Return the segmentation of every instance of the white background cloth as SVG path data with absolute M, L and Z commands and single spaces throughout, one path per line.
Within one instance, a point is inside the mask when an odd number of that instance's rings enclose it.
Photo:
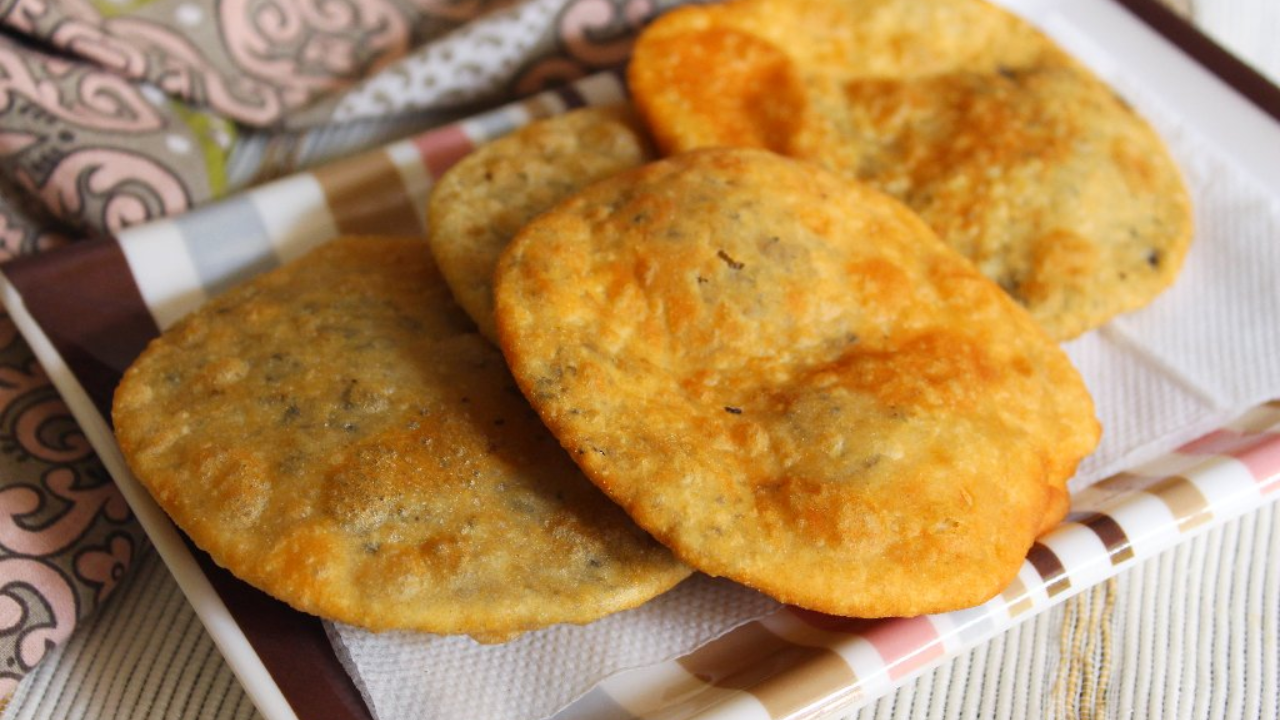
M 1280 532 L 1275 527 L 1280 508 L 1273 506 L 1184 545 L 935 670 L 860 713 L 857 717 L 1071 717 L 1090 714 L 1109 717 L 1278 717 L 1277 617 L 1280 612 Z M 3 718 L 147 717 L 240 719 L 256 715 L 169 577 L 152 554 L 142 557 L 132 577 L 105 610 L 26 678 Z M 1234 50 L 1280 79 L 1280 4 L 1273 0 L 1183 0 L 1202 24 Z

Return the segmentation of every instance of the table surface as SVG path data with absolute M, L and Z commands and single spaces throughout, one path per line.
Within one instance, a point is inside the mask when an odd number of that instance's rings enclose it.
M 1269 717 L 1280 717 L 1277 630 L 1279 574 L 1274 565 L 1247 573 L 1235 560 L 1246 554 L 1280 554 L 1280 505 L 1274 505 L 1201 537 L 1079 597 L 994 641 L 941 666 L 854 716 L 859 718 L 1015 716 L 1028 688 L 1045 687 L 1051 696 L 1038 702 L 1054 716 L 1136 717 L 1183 717 L 1230 716 L 1230 710 L 1211 709 L 1188 688 L 1232 686 L 1242 692 Z M 223 720 L 259 717 L 158 558 L 150 550 L 136 560 L 129 579 L 111 601 L 25 679 L 1 718 L 150 717 Z M 1232 52 L 1280 86 L 1280 0 L 1163 0 Z M 1198 574 L 1200 580 L 1222 584 L 1226 595 L 1245 597 L 1247 624 L 1261 630 L 1266 678 L 1222 678 L 1224 642 L 1203 639 L 1202 622 L 1214 623 L 1215 612 L 1167 590 Z M 1156 645 L 1176 649 L 1173 667 L 1158 667 L 1134 660 Z M 983 688 L 970 687 L 974 678 L 983 678 Z

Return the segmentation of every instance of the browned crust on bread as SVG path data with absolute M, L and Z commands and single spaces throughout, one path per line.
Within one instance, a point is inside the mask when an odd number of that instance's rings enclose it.
M 824 612 L 869 617 L 938 612 L 983 602 L 1010 582 L 1039 530 L 1060 517 L 1066 479 L 1099 439 L 1091 399 L 1068 359 L 1023 310 L 945 245 L 911 211 L 885 195 L 796 161 L 755 150 L 708 150 L 679 155 L 595 185 L 527 225 L 504 254 L 496 278 L 500 343 L 521 389 L 585 472 L 639 523 L 696 568 L 758 588 L 780 600 Z
M 135 475 L 192 540 L 235 575 L 303 611 L 372 629 L 413 629 L 494 639 L 560 622 L 582 623 L 634 606 L 669 588 L 691 572 L 584 479 L 515 388 L 498 351 L 481 338 L 451 300 L 420 238 L 342 238 L 214 299 L 153 342 L 126 373 L 116 393 L 112 415 L 121 449 Z

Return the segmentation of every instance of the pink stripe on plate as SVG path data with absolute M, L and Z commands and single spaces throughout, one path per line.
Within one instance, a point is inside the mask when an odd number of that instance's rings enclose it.
M 464 131 L 460 124 L 453 124 L 422 134 L 412 140 L 432 178 L 438 178 L 446 171 L 474 148 L 474 144 Z
M 1264 486 L 1260 489 L 1264 494 L 1280 489 L 1280 449 L 1280 433 L 1274 432 L 1244 433 L 1228 430 L 1219 430 L 1184 446 L 1179 451 L 1186 454 L 1230 456 L 1244 464 L 1257 481 Z
M 897 681 L 945 655 L 945 651 L 937 630 L 928 617 L 887 619 L 870 625 L 862 633 L 863 638 L 873 645 L 882 658 L 892 680 Z

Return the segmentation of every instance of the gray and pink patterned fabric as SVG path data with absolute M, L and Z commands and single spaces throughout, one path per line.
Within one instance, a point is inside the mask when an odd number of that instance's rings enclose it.
M 227 167 L 246 137 L 373 120 L 424 111 L 474 110 L 563 83 L 622 62 L 638 29 L 677 0 L 175 0 L 0 0 L 0 173 L 23 190 L 22 203 L 38 202 L 76 233 L 108 233 L 158 217 L 171 216 L 238 188 Z M 275 158 L 258 158 L 267 167 L 243 177 L 265 177 L 299 169 Z
M 0 262 L 187 211 L 250 184 L 296 170 L 342 128 L 403 118 L 387 127 L 400 131 L 512 100 L 622 63 L 635 35 L 649 19 L 682 0 L 0 0 Z M 10 695 L 20 679 L 111 595 L 146 540 L 120 495 L 9 318 L 0 314 L 0 700 Z M 356 134 L 364 146 L 390 139 L 374 130 Z

